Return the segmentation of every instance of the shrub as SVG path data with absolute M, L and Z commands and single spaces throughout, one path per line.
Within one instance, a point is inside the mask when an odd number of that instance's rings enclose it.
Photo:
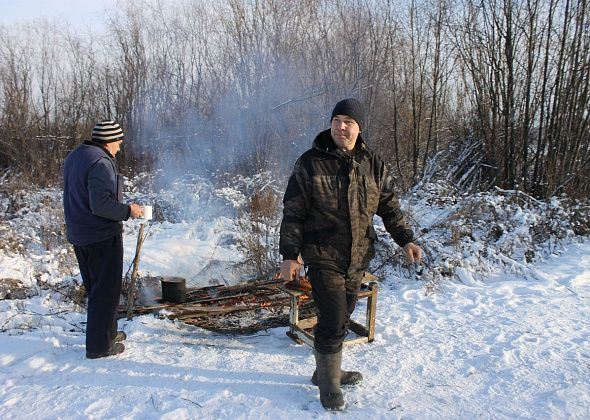
M 278 249 L 281 207 L 280 198 L 271 188 L 251 194 L 248 201 L 237 222 L 240 234 L 238 241 L 238 247 L 246 257 L 242 264 L 250 269 L 257 278 L 261 278 L 274 275 L 278 270 L 280 259 Z

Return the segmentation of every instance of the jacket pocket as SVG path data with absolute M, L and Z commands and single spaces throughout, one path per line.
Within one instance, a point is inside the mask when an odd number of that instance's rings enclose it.
M 366 240 L 367 241 L 365 250 L 364 254 L 361 259 L 362 263 L 361 262 L 361 267 L 368 267 L 369 263 L 375 256 L 375 243 L 377 240 L 377 235 L 375 230 L 373 226 L 369 225 L 367 229 Z
M 372 215 L 376 213 L 378 207 L 380 192 L 378 187 L 375 181 L 372 177 L 363 176 L 363 182 L 362 201 L 368 215 Z
M 331 242 L 332 238 L 334 237 L 337 230 L 336 226 L 329 226 L 316 229 L 305 232 L 304 242 L 308 244 L 323 246 Z
M 310 261 L 322 258 L 334 258 L 337 253 L 334 248 L 335 237 L 337 230 L 335 226 L 330 226 L 305 232 L 304 239 L 304 244 L 302 254 L 304 261 Z
M 329 210 L 336 210 L 338 207 L 338 200 L 339 184 L 337 176 L 325 175 L 317 175 L 312 178 L 312 187 L 313 189 L 312 196 L 319 208 Z

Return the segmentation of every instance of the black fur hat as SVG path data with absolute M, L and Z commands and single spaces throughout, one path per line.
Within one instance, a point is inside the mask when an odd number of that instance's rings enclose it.
M 350 98 L 339 101 L 335 106 L 332 112 L 331 120 L 337 115 L 345 115 L 351 117 L 359 126 L 361 130 L 364 128 L 365 118 L 365 112 L 363 104 L 355 98 Z

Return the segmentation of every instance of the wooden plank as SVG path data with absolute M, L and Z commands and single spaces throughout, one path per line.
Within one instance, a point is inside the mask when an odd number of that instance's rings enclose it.
M 373 292 L 371 290 L 368 290 L 364 291 L 360 291 L 358 294 L 358 298 L 367 298 L 371 296 Z
M 193 304 L 199 304 L 207 302 L 215 302 L 232 299 L 236 299 L 242 297 L 250 296 L 253 294 L 249 293 L 240 293 L 240 294 L 215 297 L 204 298 L 193 300 L 192 301 L 186 303 Z
M 363 275 L 363 282 L 376 282 L 380 279 L 378 277 L 368 272 L 364 272 Z
M 301 340 L 307 344 L 312 347 L 314 346 L 314 339 L 313 335 L 304 330 L 301 329 L 297 327 L 295 327 L 293 334 L 295 334 Z
M 305 344 L 305 342 L 298 337 L 295 333 L 291 331 L 287 331 L 286 334 L 289 337 L 298 344 L 303 345 L 301 344 Z
M 294 295 L 290 295 L 290 324 L 294 325 L 298 324 L 299 320 L 299 312 L 298 297 Z
M 368 337 L 369 333 L 368 329 L 364 326 L 360 324 L 353 320 L 350 320 L 349 329 L 355 333 L 360 336 Z
M 361 343 L 365 343 L 367 342 L 367 338 L 365 337 L 357 337 L 359 338 L 355 338 L 349 339 L 344 341 L 343 344 L 344 345 L 348 346 L 349 345 Z
M 367 304 L 367 315 L 366 313 L 368 332 L 368 341 L 370 342 L 374 341 L 375 335 L 376 314 L 377 306 L 377 301 L 378 283 L 372 282 L 369 286 L 372 292 L 372 296 L 368 297 Z
M 299 321 L 296 325 L 297 326 L 302 329 L 307 329 L 311 328 L 317 324 L 317 317 L 313 317 L 307 318 Z
M 141 222 L 137 240 L 136 247 L 136 252 L 133 261 L 133 268 L 130 280 L 129 288 L 128 292 L 127 315 L 127 320 L 132 320 L 133 316 L 133 312 L 135 296 L 135 285 L 137 280 L 138 274 L 138 267 L 140 259 L 140 253 L 142 245 L 144 241 L 144 230 L 145 224 Z
M 297 297 L 310 295 L 310 292 L 291 289 L 283 285 L 279 285 L 281 286 L 278 286 L 278 289 L 292 296 L 297 296 Z

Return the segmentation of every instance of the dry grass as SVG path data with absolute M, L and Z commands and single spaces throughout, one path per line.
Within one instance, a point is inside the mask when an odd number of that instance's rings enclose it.
M 280 262 L 278 251 L 281 199 L 273 190 L 267 189 L 253 194 L 249 199 L 247 205 L 238 219 L 238 227 L 240 231 L 238 246 L 246 257 L 242 265 L 249 269 L 256 278 L 262 278 L 271 276 L 278 271 Z

